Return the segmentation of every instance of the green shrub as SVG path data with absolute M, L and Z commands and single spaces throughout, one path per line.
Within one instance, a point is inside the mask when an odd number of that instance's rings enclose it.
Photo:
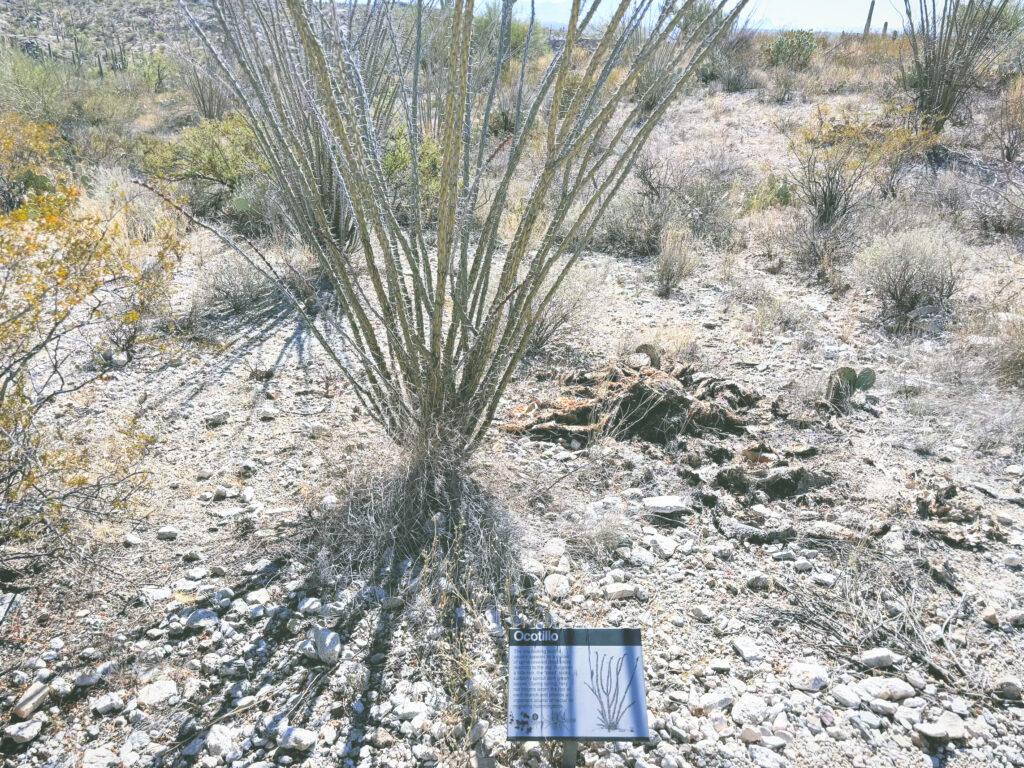
M 199 124 L 185 129 L 176 138 L 165 140 L 145 135 L 139 138 L 136 149 L 142 170 L 155 177 L 183 184 L 193 210 L 197 215 L 206 217 L 237 214 L 241 220 L 253 212 L 266 188 L 256 195 L 251 194 L 252 186 L 265 177 L 266 167 L 258 152 L 255 137 L 243 118 L 235 113 L 221 120 L 202 120 Z M 247 182 L 250 195 L 240 196 Z
M 404 128 L 398 130 L 392 138 L 382 159 L 382 165 L 385 179 L 393 194 L 393 203 L 400 213 L 402 220 L 407 221 L 413 214 L 412 207 L 413 199 L 410 193 L 414 185 L 412 170 L 412 156 L 409 142 Z M 419 155 L 418 171 L 419 181 L 420 208 L 425 222 L 437 222 L 440 187 L 441 159 L 441 147 L 433 137 L 427 136 L 422 140 L 418 149 Z
M 783 68 L 794 71 L 801 71 L 807 69 L 817 47 L 817 42 L 813 33 L 806 30 L 795 30 L 782 33 L 764 45 L 763 52 L 766 63 L 770 66 Z
M 744 199 L 743 206 L 744 212 L 749 213 L 777 207 L 785 207 L 793 204 L 795 198 L 793 189 L 788 178 L 777 174 L 771 171 L 761 179 L 755 187 L 747 192 Z
M 48 59 L 37 59 L 10 48 L 0 47 L 0 112 L 13 111 L 35 121 L 57 125 L 65 137 L 72 139 L 72 145 L 78 144 L 77 137 L 91 131 L 93 148 L 105 145 L 95 139 L 98 134 L 123 135 L 126 127 L 142 112 L 142 96 L 151 89 L 144 71 L 133 70 L 110 72 L 100 79 L 91 68 L 78 69 L 65 62 Z M 87 160 L 94 161 L 104 158 L 87 155 Z M 115 144 L 111 139 L 105 139 L 106 147 Z

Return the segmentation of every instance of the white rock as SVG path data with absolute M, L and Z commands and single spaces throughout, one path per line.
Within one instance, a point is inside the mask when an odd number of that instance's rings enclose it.
M 697 605 L 690 608 L 690 615 L 697 620 L 703 622 L 709 622 L 714 618 L 715 614 L 713 610 L 710 607 L 702 605 Z
M 90 709 L 100 715 L 105 715 L 121 711 L 124 707 L 124 703 L 120 697 L 113 693 L 108 693 L 90 700 Z
M 186 628 L 191 629 L 198 629 L 206 631 L 214 631 L 219 627 L 220 621 L 219 616 L 213 611 L 206 609 L 198 609 L 191 613 L 185 623 Z
M 206 749 L 211 755 L 218 756 L 226 756 L 236 748 L 234 728 L 219 723 L 213 725 L 209 730 L 206 737 L 205 744 Z
M 738 725 L 758 725 L 768 717 L 769 708 L 765 700 L 756 694 L 744 693 L 733 703 L 731 711 L 732 718 Z
M 859 659 L 862 664 L 869 668 L 882 668 L 891 666 L 899 661 L 901 657 L 890 650 L 886 648 L 874 648 L 861 653 Z
M 484 747 L 489 754 L 493 754 L 502 748 L 505 744 L 507 740 L 507 728 L 503 724 L 500 724 L 489 727 L 483 737 Z
M 687 500 L 680 496 L 673 495 L 644 498 L 642 503 L 647 513 L 653 515 L 674 515 L 689 508 Z
M 298 608 L 299 612 L 305 615 L 313 615 L 318 614 L 322 605 L 321 601 L 316 598 L 308 597 L 299 602 Z
M 288 750 L 305 751 L 310 751 L 317 741 L 317 735 L 314 731 L 302 728 L 288 727 L 281 730 L 278 734 L 278 744 L 280 748 Z
M 164 526 L 157 530 L 157 540 L 174 541 L 180 534 L 179 530 L 172 526 Z
M 675 552 L 678 546 L 677 542 L 673 539 L 667 536 L 658 534 L 650 536 L 649 545 L 656 554 L 663 559 L 667 560 L 671 558 Z
M 609 600 L 624 600 L 632 598 L 635 596 L 636 589 L 635 585 L 616 582 L 605 585 L 604 589 L 605 595 Z
M 165 602 L 171 599 L 173 595 L 172 589 L 168 587 L 148 586 L 142 586 L 139 591 L 140 598 L 146 603 L 152 603 Z
M 656 562 L 655 555 L 649 550 L 635 545 L 630 552 L 630 560 L 633 565 L 645 567 L 649 568 L 654 566 Z
M 544 561 L 557 562 L 565 553 L 566 547 L 566 543 L 564 539 L 557 537 L 552 537 L 544 545 L 540 553 L 541 557 Z
M 877 698 L 889 701 L 899 701 L 915 695 L 915 689 L 903 679 L 892 677 L 868 677 L 854 684 L 854 689 L 862 698 L 869 699 Z
M 732 703 L 734 699 L 733 695 L 728 689 L 720 687 L 720 688 L 713 689 L 700 697 L 699 702 L 700 707 L 705 715 L 717 710 L 723 710 L 729 707 Z
M 856 708 L 860 706 L 861 702 L 861 698 L 851 686 L 844 684 L 838 684 L 832 688 L 830 692 L 834 699 L 842 706 L 849 708 Z
M 745 662 L 751 663 L 765 659 L 764 652 L 754 639 L 749 636 L 738 636 L 733 639 L 732 644 L 735 650 Z
M 789 679 L 791 686 L 799 690 L 814 692 L 819 691 L 827 685 L 829 680 L 828 670 L 820 664 L 804 662 L 793 662 L 789 669 Z
M 401 721 L 412 721 L 416 716 L 425 714 L 427 710 L 426 703 L 406 699 L 398 704 L 393 711 L 394 716 Z
M 786 768 L 789 764 L 787 760 L 766 747 L 752 744 L 748 747 L 751 759 L 760 768 Z
M 17 717 L 23 719 L 27 718 L 41 706 L 47 699 L 49 695 L 49 689 L 47 685 L 40 681 L 35 681 L 21 696 L 13 709 L 13 714 Z
M 318 629 L 313 632 L 313 638 L 316 655 L 319 660 L 326 664 L 335 664 L 340 657 L 341 647 L 341 641 L 339 635 L 334 631 L 327 629 Z
M 24 744 L 29 742 L 36 738 L 40 732 L 43 724 L 40 720 L 29 720 L 31 721 L 17 723 L 7 726 L 4 730 L 4 734 L 18 744 Z
M 178 695 L 178 688 L 175 681 L 168 679 L 164 679 L 155 681 L 141 688 L 138 693 L 138 703 L 148 709 L 154 709 L 162 707 L 170 700 Z
M 119 757 L 108 748 L 97 748 L 95 749 L 86 749 L 83 755 L 81 768 L 108 768 L 119 765 L 120 761 Z
M 558 573 L 552 573 L 544 579 L 545 592 L 552 598 L 557 599 L 561 599 L 567 597 L 570 592 L 570 586 L 568 578 L 564 574 Z

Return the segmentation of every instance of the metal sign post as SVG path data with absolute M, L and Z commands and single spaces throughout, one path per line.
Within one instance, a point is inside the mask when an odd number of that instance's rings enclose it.
M 563 749 L 561 761 L 561 768 L 575 768 L 578 756 L 579 743 L 575 740 L 567 740 L 563 742 Z
M 509 635 L 508 737 L 512 741 L 553 739 L 563 741 L 562 768 L 573 768 L 577 761 L 579 741 L 645 741 L 649 739 L 640 629 L 539 628 L 510 630 Z

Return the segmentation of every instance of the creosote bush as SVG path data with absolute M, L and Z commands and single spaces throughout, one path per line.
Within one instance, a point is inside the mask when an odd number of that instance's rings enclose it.
M 234 93 L 287 213 L 289 227 L 312 251 L 332 285 L 331 336 L 296 303 L 313 334 L 343 372 L 355 397 L 386 434 L 407 449 L 415 493 L 393 510 L 419 556 L 459 557 L 471 517 L 462 504 L 465 466 L 485 436 L 544 313 L 665 112 L 739 13 L 745 2 L 721 3 L 703 19 L 689 19 L 693 6 L 623 1 L 603 14 L 595 47 L 583 49 L 578 40 L 595 29 L 597 4 L 572 3 L 565 42 L 536 81 L 526 79 L 531 36 L 540 33 L 531 17 L 521 55 L 511 47 L 513 0 L 502 0 L 494 55 L 474 57 L 474 4 L 458 0 L 438 12 L 420 2 L 411 6 L 382 0 L 312 11 L 304 0 L 222 1 L 209 8 L 219 43 L 208 34 L 209 25 L 196 19 L 194 27 Z M 409 185 L 400 206 L 389 193 L 383 159 L 399 125 L 409 142 Z M 520 73 L 510 137 L 496 137 L 490 125 L 504 71 L 517 59 Z M 672 50 L 653 104 L 630 103 L 639 73 L 668 47 Z M 429 189 L 418 171 L 429 135 L 439 148 L 436 226 L 422 211 Z M 511 238 L 499 238 L 510 187 L 523 175 L 531 177 Z M 321 193 L 328 182 L 343 191 L 355 233 L 352 248 Z M 226 243 L 276 277 L 280 274 L 258 249 L 220 232 Z M 327 162 L 306 162 L 311 140 Z M 643 25 L 648 33 L 641 47 L 628 46 Z M 426 54 L 440 59 L 444 66 L 426 67 Z M 431 38 L 443 29 L 442 45 Z
M 217 120 L 205 119 L 198 124 L 184 129 L 179 135 L 169 140 L 146 136 L 140 137 L 136 150 L 143 171 L 155 178 L 181 184 L 193 211 L 199 216 L 210 218 L 222 216 L 235 217 L 240 221 L 257 206 L 265 204 L 266 184 L 262 183 L 262 192 L 257 191 L 268 170 L 258 151 L 253 133 L 238 113 Z
M 807 69 L 817 48 L 817 41 L 814 34 L 807 30 L 794 30 L 784 32 L 774 37 L 763 46 L 763 53 L 766 63 L 771 67 L 777 67 L 793 71 L 802 71 Z
M 912 327 L 915 320 L 927 313 L 931 314 L 948 310 L 950 301 L 959 289 L 968 254 L 955 233 L 941 226 L 910 230 L 876 240 L 858 254 L 853 265 L 853 272 L 858 282 L 875 295 L 881 306 L 883 321 L 901 330 Z

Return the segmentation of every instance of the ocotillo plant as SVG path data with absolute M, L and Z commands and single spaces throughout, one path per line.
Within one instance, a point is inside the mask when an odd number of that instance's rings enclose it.
M 428 484 L 458 475 L 487 430 L 540 318 L 660 119 L 747 0 L 722 0 L 693 21 L 697 0 L 655 6 L 654 0 L 620 0 L 598 24 L 598 3 L 572 2 L 565 43 L 540 77 L 528 77 L 529 35 L 540 34 L 531 16 L 527 45 L 513 56 L 509 42 L 514 0 L 501 0 L 500 42 L 485 55 L 473 44 L 474 0 L 453 0 L 436 9 L 421 0 L 408 6 L 388 0 L 326 4 L 304 0 L 218 0 L 213 6 L 216 33 L 194 24 L 249 119 L 279 189 L 291 226 L 312 249 L 332 284 L 341 342 L 312 327 L 371 416 L 412 455 L 415 471 Z M 436 230 L 428 233 L 420 202 L 428 194 L 417 170 L 425 136 L 423 62 L 427 50 L 437 50 L 424 32 L 440 26 L 446 35 L 446 71 L 441 85 L 430 83 L 432 104 L 442 94 L 438 134 L 428 137 L 440 147 Z M 412 174 L 410 215 L 399 216 L 388 192 L 382 161 L 394 126 L 408 137 Z M 518 74 L 512 136 L 496 137 L 488 128 L 501 78 L 511 70 Z M 667 49 L 672 53 L 643 105 L 631 101 L 640 72 Z M 324 178 L 344 193 L 354 232 L 354 246 L 338 225 L 337 198 L 323 195 Z M 529 191 L 514 213 L 506 209 L 511 187 L 529 174 Z M 415 512 L 428 518 L 437 511 L 424 503 Z M 583 35 L 597 36 L 596 45 L 578 46 Z
M 1002 22 L 1010 5 L 1010 0 L 943 0 L 940 6 L 934 0 L 918 0 L 915 14 L 911 0 L 904 0 L 905 29 L 910 49 L 910 60 L 901 69 L 900 82 L 911 95 L 924 127 L 937 134 L 941 132 L 946 122 L 962 108 L 982 69 L 994 60 Z

